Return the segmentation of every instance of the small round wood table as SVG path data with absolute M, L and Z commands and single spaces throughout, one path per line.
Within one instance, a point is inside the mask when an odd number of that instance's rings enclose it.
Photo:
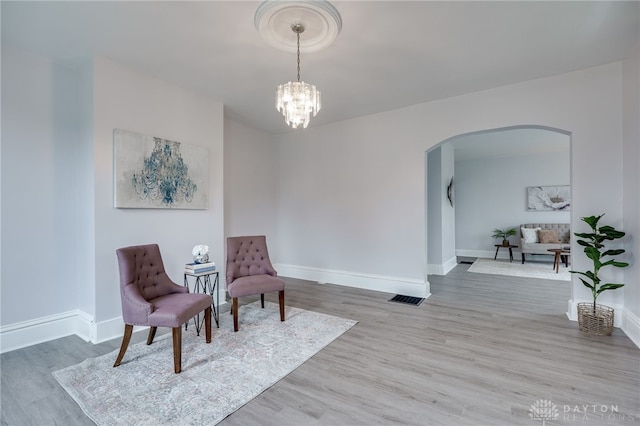
M 559 265 L 563 259 L 566 267 L 568 267 L 568 258 L 570 255 L 570 249 L 563 248 L 561 249 L 547 249 L 547 251 L 554 253 L 554 262 L 553 267 L 558 274 L 559 272 Z
M 513 253 L 512 249 L 519 247 L 516 245 L 510 245 L 506 246 L 501 244 L 497 244 L 495 245 L 496 249 L 496 252 L 494 258 L 495 261 L 497 258 L 498 252 L 500 248 L 507 248 L 509 249 L 509 253 L 510 261 L 511 263 L 513 260 Z

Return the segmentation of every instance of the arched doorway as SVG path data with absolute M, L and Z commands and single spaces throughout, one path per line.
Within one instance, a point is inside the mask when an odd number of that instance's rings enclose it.
M 524 125 L 469 133 L 451 137 L 432 148 L 425 154 L 426 184 L 426 245 L 428 274 L 444 275 L 456 265 L 459 257 L 492 257 L 493 243 L 490 232 L 496 228 L 516 227 L 523 223 L 551 222 L 570 223 L 570 211 L 554 212 L 531 212 L 526 209 L 526 187 L 546 185 L 571 185 L 571 137 L 568 131 L 540 126 Z M 451 203 L 447 197 L 451 191 L 454 198 Z

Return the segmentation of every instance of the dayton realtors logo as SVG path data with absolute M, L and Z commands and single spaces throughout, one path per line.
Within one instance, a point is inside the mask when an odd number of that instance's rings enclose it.
M 627 422 L 632 422 L 636 421 L 640 418 L 636 415 L 620 413 L 618 405 L 605 405 L 601 404 L 581 405 L 573 405 L 565 404 L 561 406 L 554 404 L 551 400 L 541 399 L 532 404 L 529 410 L 529 416 L 532 420 L 541 421 L 543 426 L 549 421 L 562 420 L 582 423 L 589 422 L 596 422 L 600 424 Z
M 532 404 L 529 410 L 529 415 L 532 420 L 541 421 L 543 426 L 545 426 L 547 421 L 557 420 L 560 415 L 557 407 L 551 400 L 539 400 Z

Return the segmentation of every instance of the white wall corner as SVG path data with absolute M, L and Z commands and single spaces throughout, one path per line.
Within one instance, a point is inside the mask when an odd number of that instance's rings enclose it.
M 76 327 L 75 334 L 84 340 L 88 342 L 95 342 L 95 332 L 96 328 L 93 316 L 83 311 L 79 310 L 78 309 L 76 319 Z
M 382 292 L 399 294 L 416 297 L 425 298 L 430 297 L 430 292 L 429 283 L 418 279 L 396 277 L 326 269 L 301 266 L 297 265 L 275 264 L 275 268 L 281 276 L 312 281 L 316 281 L 320 283 L 328 283 Z
M 629 338 L 636 346 L 640 348 L 640 318 L 628 309 L 623 309 L 621 317 L 622 322 L 621 329 Z
M 444 265 L 442 264 L 428 264 L 427 266 L 427 270 L 429 275 L 437 275 L 442 276 L 447 274 L 444 271 Z
M 457 257 L 452 257 L 442 264 L 427 264 L 428 275 L 445 275 L 453 269 L 457 264 Z
M 457 266 L 457 256 L 453 256 L 444 263 L 444 275 L 445 275 Z

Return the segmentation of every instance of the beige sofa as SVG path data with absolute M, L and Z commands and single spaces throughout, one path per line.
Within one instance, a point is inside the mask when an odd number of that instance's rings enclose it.
M 521 240 L 520 245 L 522 256 L 522 263 L 525 264 L 525 254 L 536 254 L 553 255 L 554 253 L 548 251 L 548 249 L 559 249 L 569 247 L 571 235 L 570 223 L 531 223 L 521 225 Z M 550 233 L 543 233 L 543 242 L 540 241 L 537 229 L 545 231 L 555 231 L 557 237 L 558 243 L 544 241 L 549 237 Z

